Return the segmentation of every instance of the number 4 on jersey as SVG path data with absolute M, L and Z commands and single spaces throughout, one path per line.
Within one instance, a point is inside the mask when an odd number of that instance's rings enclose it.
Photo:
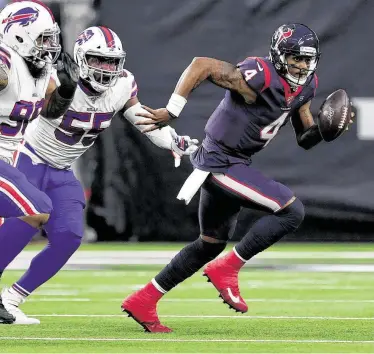
M 249 70 L 245 70 L 244 75 L 245 73 L 245 80 L 248 81 L 252 79 L 257 73 L 257 70 L 255 69 L 247 69 Z
M 259 72 L 263 71 L 263 67 L 257 62 L 258 71 L 255 69 L 251 69 L 245 70 L 244 75 L 245 73 L 245 79 L 246 81 L 250 80 Z
M 285 112 L 276 120 L 262 129 L 260 133 L 260 136 L 262 140 L 267 140 L 267 141 L 263 147 L 265 147 L 275 136 L 280 128 L 284 123 L 289 113 L 290 112 Z

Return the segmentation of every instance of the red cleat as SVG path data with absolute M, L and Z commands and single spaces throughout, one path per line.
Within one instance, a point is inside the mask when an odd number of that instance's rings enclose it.
M 127 297 L 123 302 L 121 306 L 123 312 L 125 312 L 137 322 L 145 329 L 145 332 L 158 333 L 169 333 L 173 330 L 161 324 L 156 311 L 157 301 L 162 296 L 157 296 L 157 298 L 152 297 L 152 292 L 157 291 L 154 287 L 152 283 L 150 283 L 144 288 Z M 151 292 L 147 291 L 152 286 Z
M 244 313 L 248 311 L 248 306 L 242 297 L 241 297 L 238 285 L 238 274 L 241 267 L 245 262 L 241 261 L 232 250 L 228 255 L 217 259 L 209 263 L 202 274 L 207 277 L 209 282 L 213 284 L 218 291 L 224 303 L 228 304 L 230 308 L 232 308 L 238 312 Z

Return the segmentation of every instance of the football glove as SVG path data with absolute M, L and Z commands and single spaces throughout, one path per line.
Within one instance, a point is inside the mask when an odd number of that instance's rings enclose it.
M 174 161 L 175 165 L 176 168 L 180 166 L 181 161 L 181 157 L 184 155 L 189 155 L 196 151 L 198 147 L 197 144 L 200 142 L 196 139 L 192 139 L 188 136 L 180 136 L 175 132 L 176 131 L 172 128 L 171 127 L 170 132 L 172 139 L 172 143 L 171 150 L 174 157 Z

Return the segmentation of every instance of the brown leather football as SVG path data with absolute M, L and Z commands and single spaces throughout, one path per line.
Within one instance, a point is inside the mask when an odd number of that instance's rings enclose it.
M 345 90 L 339 89 L 334 92 L 328 96 L 322 105 L 320 111 L 318 115 L 317 122 L 323 140 L 328 141 L 332 141 L 341 135 L 345 130 L 348 125 L 351 118 L 351 107 L 350 100 Z

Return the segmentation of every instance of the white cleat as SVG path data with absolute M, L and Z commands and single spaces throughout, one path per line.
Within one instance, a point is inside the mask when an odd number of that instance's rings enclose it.
M 13 323 L 15 325 L 31 325 L 40 324 L 40 321 L 38 319 L 29 317 L 25 314 L 19 309 L 19 305 L 25 302 L 25 298 L 11 289 L 4 288 L 1 294 L 2 301 L 5 308 L 10 314 L 14 316 L 15 320 Z

